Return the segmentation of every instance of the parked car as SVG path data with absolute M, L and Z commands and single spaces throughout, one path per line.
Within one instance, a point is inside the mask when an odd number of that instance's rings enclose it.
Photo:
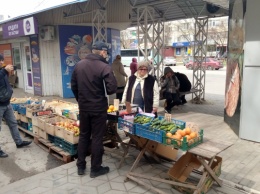
M 220 70 L 218 69 L 223 68 L 223 63 L 220 61 L 214 58 L 206 58 L 206 63 L 205 60 L 202 64 L 202 66 L 203 66 L 208 70 Z M 192 61 L 193 62 L 189 62 L 186 64 L 186 68 L 189 69 L 193 69 L 193 67 L 197 64 L 195 63 Z
M 176 66 L 176 59 L 173 57 L 165 57 L 163 61 L 164 65 L 169 66 Z
M 193 62 L 193 57 L 189 56 L 190 57 L 183 58 L 183 62 L 184 66 L 189 62 Z

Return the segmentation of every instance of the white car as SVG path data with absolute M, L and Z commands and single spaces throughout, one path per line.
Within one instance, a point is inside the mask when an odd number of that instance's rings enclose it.
M 164 65 L 167 66 L 176 66 L 176 59 L 173 57 L 165 57 L 163 61 Z

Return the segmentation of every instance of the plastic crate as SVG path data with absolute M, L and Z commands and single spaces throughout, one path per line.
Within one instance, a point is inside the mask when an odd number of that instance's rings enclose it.
M 55 136 L 48 134 L 48 140 L 52 143 L 56 142 L 55 141 Z
M 11 105 L 14 111 L 17 111 L 19 106 L 19 104 L 15 104 L 11 103 Z
M 123 119 L 119 117 L 118 120 L 118 129 L 123 130 L 131 134 L 135 134 L 135 124 L 126 120 Z
M 59 147 L 63 149 L 64 141 L 62 138 L 56 137 L 55 136 L 54 142 L 55 146 Z
M 32 121 L 31 119 L 28 119 L 28 131 L 33 132 Z
M 167 137 L 164 134 L 163 140 L 163 144 L 168 145 L 170 145 L 178 149 L 180 149 L 184 151 L 186 151 L 202 143 L 203 141 L 203 129 L 202 129 L 198 132 L 198 136 L 188 141 L 186 137 L 183 137 L 183 140 L 179 140 Z
M 135 125 L 135 129 L 136 135 L 147 139 L 155 141 L 161 143 L 163 143 L 163 137 L 165 136 L 165 132 L 162 130 L 154 129 L 150 128 L 150 124 L 144 125 L 143 125 L 136 123 Z
M 68 142 L 64 140 L 63 143 L 63 150 L 69 153 L 71 154 L 69 155 L 74 155 L 78 152 L 77 151 L 78 144 L 73 144 Z
M 19 114 L 27 115 L 26 114 L 26 104 L 19 104 L 18 109 L 17 110 Z

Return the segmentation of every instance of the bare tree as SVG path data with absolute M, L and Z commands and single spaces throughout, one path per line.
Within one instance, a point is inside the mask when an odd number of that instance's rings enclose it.
M 126 30 L 121 31 L 120 33 L 120 37 L 121 47 L 125 49 L 130 48 L 131 41 L 130 37 L 131 39 L 130 31 L 126 29 Z

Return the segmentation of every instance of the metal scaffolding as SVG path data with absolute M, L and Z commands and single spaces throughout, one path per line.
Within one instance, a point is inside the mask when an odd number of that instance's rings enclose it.
M 138 60 L 139 62 L 140 51 L 144 57 L 144 60 L 151 61 L 152 71 L 151 69 L 150 74 L 155 75 L 160 78 L 160 73 L 162 73 L 163 69 L 163 63 L 162 50 L 164 46 L 164 22 L 160 19 L 155 20 L 154 17 L 155 11 L 153 7 L 148 6 L 144 6 L 142 7 L 138 7 L 137 12 L 137 22 L 138 30 L 137 28 L 138 43 L 138 47 L 139 51 L 138 56 Z M 151 56 L 151 58 L 147 57 Z
M 102 41 L 107 42 L 107 12 L 106 10 L 96 9 L 98 10 L 93 10 L 92 15 L 92 28 L 93 42 L 98 41 Z
M 207 42 L 208 22 L 208 17 L 204 17 L 202 18 L 195 18 L 195 25 L 194 46 L 194 50 L 193 54 L 195 66 L 194 64 L 193 69 L 193 87 L 198 90 L 197 92 L 193 93 L 192 94 L 192 101 L 195 103 L 202 103 L 205 99 L 205 84 L 206 70 L 204 65 L 203 67 L 203 62 L 207 61 L 206 60 L 207 48 Z

